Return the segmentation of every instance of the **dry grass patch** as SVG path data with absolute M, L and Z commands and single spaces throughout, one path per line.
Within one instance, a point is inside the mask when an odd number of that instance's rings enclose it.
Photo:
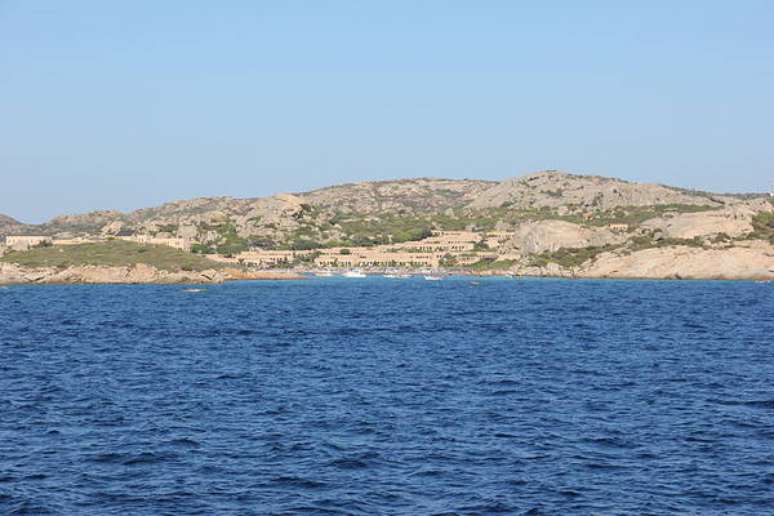
M 118 240 L 97 243 L 92 243 L 69 246 L 55 246 L 41 247 L 22 252 L 11 252 L 0 258 L 2 262 L 13 263 L 26 267 L 55 267 L 62 268 L 85 265 L 108 266 L 131 266 L 139 264 L 147 264 L 158 269 L 172 272 L 183 271 L 199 271 L 222 267 L 222 265 L 207 258 L 165 246 L 140 244 Z

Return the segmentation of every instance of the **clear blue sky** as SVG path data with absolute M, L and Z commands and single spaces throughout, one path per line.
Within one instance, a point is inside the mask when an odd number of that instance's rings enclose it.
M 208 1 L 0 0 L 0 212 L 35 223 L 57 214 L 111 208 L 126 210 L 182 198 L 207 195 L 260 196 L 282 191 L 301 191 L 338 182 L 418 176 L 500 179 L 548 167 L 722 191 L 763 191 L 774 175 L 774 1 L 644 1 L 640 2 L 512 1 Z

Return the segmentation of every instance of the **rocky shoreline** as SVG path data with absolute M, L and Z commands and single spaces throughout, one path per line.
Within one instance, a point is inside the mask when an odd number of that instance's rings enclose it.
M 235 269 L 211 269 L 200 271 L 179 271 L 173 272 L 158 269 L 149 265 L 139 264 L 132 266 L 112 267 L 87 265 L 62 268 L 26 268 L 14 264 L 0 263 L 0 285 L 19 284 L 220 284 L 226 281 L 245 280 L 290 280 L 303 279 L 302 275 L 288 271 L 243 271 Z
M 605 252 L 575 268 L 563 267 L 556 263 L 549 263 L 541 267 L 518 263 L 509 268 L 500 270 L 473 270 L 461 268 L 439 269 L 432 273 L 478 276 L 513 275 L 531 277 L 580 278 L 597 279 L 650 279 L 659 280 L 682 279 L 705 280 L 774 280 L 774 251 L 768 242 L 750 241 L 744 244 L 724 249 L 709 249 L 685 246 L 646 249 L 629 253 Z M 278 270 L 250 270 L 234 268 L 215 268 L 199 271 L 166 271 L 144 264 L 116 267 L 86 265 L 61 268 L 26 268 L 12 263 L 0 263 L 0 285 L 17 284 L 219 284 L 228 281 L 261 280 L 300 280 L 320 271 L 314 268 Z M 377 275 L 388 271 L 379 269 L 365 271 Z M 403 273 L 418 273 L 417 269 L 402 269 Z
M 774 248 L 765 241 L 749 241 L 744 244 L 724 249 L 709 249 L 685 246 L 646 249 L 630 253 L 606 252 L 576 268 L 566 268 L 552 262 L 544 267 L 518 267 L 514 272 L 521 275 L 559 277 L 629 279 L 684 279 L 707 280 L 774 280 Z

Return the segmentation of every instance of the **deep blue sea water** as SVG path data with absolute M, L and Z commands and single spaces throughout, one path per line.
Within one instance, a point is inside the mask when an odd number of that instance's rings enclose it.
M 774 285 L 745 282 L 663 282 L 482 279 L 477 286 L 466 280 L 313 279 L 308 281 L 232 283 L 193 293 L 180 286 L 19 286 L 0 289 L 0 513 L 107 514 L 758 514 L 774 514 Z

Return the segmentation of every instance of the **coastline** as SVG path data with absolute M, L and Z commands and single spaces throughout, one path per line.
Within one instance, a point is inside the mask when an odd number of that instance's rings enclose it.
M 306 280 L 330 273 L 339 277 L 347 271 L 312 268 L 253 270 L 226 269 L 216 270 L 168 272 L 143 264 L 131 267 L 77 266 L 64 269 L 35 269 L 0 263 L 0 286 L 21 285 L 141 285 L 146 284 L 169 285 L 210 285 L 236 281 L 293 281 Z M 491 277 L 596 280 L 703 281 L 743 281 L 774 282 L 774 273 L 764 274 L 731 274 L 723 273 L 703 275 L 667 273 L 663 274 L 634 274 L 630 271 L 616 271 L 611 274 L 601 274 L 592 270 L 572 270 L 555 267 L 549 267 L 542 270 L 536 268 L 509 270 L 479 270 L 444 268 L 431 270 L 374 268 L 361 270 L 367 276 L 383 276 L 387 274 L 397 274 L 413 277 L 427 276 L 484 278 Z
M 221 284 L 228 281 L 239 281 L 298 280 L 305 279 L 305 276 L 293 271 L 247 271 L 227 268 L 223 269 L 209 269 L 198 271 L 167 271 L 143 264 L 117 267 L 86 265 L 63 268 L 26 268 L 14 264 L 0 263 L 0 285 L 57 285 L 102 284 L 130 285 L 135 284 L 181 284 L 204 285 Z

